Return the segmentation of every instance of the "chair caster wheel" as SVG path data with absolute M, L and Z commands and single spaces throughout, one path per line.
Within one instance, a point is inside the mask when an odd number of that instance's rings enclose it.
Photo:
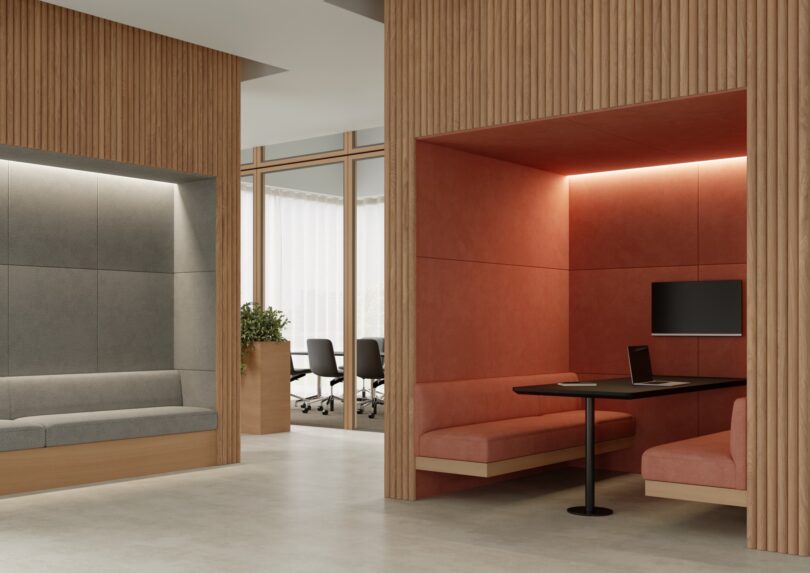
M 323 406 L 320 406 L 316 409 L 319 411 L 324 411 L 324 410 Z
M 325 416 L 329 414 L 328 410 L 324 409 L 321 414 Z
M 357 412 L 357 414 L 363 414 L 363 410 L 362 409 L 358 409 Z
M 370 414 L 368 417 L 371 419 L 374 419 L 375 418 L 375 414 Z

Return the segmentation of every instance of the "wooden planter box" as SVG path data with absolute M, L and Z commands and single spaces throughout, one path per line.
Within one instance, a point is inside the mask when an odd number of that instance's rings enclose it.
M 266 434 L 290 431 L 290 342 L 284 342 L 256 342 L 246 354 L 246 370 L 241 379 L 241 432 L 248 434 Z

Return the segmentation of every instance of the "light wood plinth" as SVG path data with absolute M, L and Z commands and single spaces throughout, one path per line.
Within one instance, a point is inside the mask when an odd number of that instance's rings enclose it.
M 416 470 L 487 478 L 550 465 L 563 462 L 583 459 L 585 455 L 585 446 L 569 448 L 493 462 L 476 462 L 416 456 Z M 596 455 L 632 447 L 633 437 L 602 442 L 596 444 Z
M 23 450 L 0 453 L 0 495 L 27 492 L 135 477 L 216 465 L 217 461 L 217 431 L 208 431 L 129 439 Z
M 744 490 L 688 484 L 645 480 L 645 492 L 647 496 L 688 501 L 743 507 L 747 507 L 747 492 Z
M 241 432 L 248 434 L 266 434 L 290 431 L 290 342 L 256 342 L 245 356 L 247 368 L 242 377 L 241 400 Z

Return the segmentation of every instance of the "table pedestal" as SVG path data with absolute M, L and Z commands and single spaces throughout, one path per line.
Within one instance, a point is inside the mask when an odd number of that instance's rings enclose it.
M 585 411 L 586 425 L 586 475 L 585 498 L 585 505 L 569 507 L 567 511 L 573 515 L 586 516 L 605 516 L 613 514 L 613 510 L 608 508 L 595 506 L 595 429 L 594 398 L 586 396 L 585 401 L 586 407 Z

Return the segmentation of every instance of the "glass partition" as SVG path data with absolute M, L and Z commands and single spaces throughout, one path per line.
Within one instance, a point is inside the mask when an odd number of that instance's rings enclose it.
M 379 156 L 353 160 L 353 177 L 355 196 L 355 301 L 355 328 L 356 338 L 384 338 L 384 304 L 385 286 L 384 255 L 385 237 L 384 233 L 385 201 L 384 157 Z M 364 381 L 358 378 L 356 385 L 359 392 L 358 411 L 355 424 L 358 429 L 372 429 L 381 430 L 384 405 L 378 405 L 373 421 L 368 416 L 374 412 L 374 408 L 363 400 L 372 398 L 371 380 Z M 377 398 L 384 397 L 384 385 L 372 391 Z
M 246 175 L 241 177 L 240 209 L 241 213 L 241 256 L 240 260 L 241 266 L 241 304 L 254 301 L 253 285 L 254 277 L 254 204 L 254 175 Z
M 265 172 L 263 182 L 265 223 L 264 262 L 264 304 L 284 311 L 291 323 L 284 331 L 293 352 L 306 352 L 307 338 L 326 338 L 332 341 L 335 351 L 340 352 L 344 349 L 343 333 L 344 323 L 343 253 L 344 219 L 344 164 L 342 160 L 336 163 Z M 296 382 L 296 393 L 315 394 L 315 376 L 308 376 L 309 386 Z M 306 356 L 294 356 L 296 367 L 308 367 Z M 342 387 L 337 386 L 335 395 L 341 395 Z M 313 411 L 310 416 L 320 415 Z
M 369 337 L 383 337 L 384 333 L 384 204 L 384 158 L 380 156 L 371 158 L 356 160 L 354 164 L 354 175 L 356 210 L 356 253 L 355 257 L 356 275 L 356 332 L 358 338 Z

